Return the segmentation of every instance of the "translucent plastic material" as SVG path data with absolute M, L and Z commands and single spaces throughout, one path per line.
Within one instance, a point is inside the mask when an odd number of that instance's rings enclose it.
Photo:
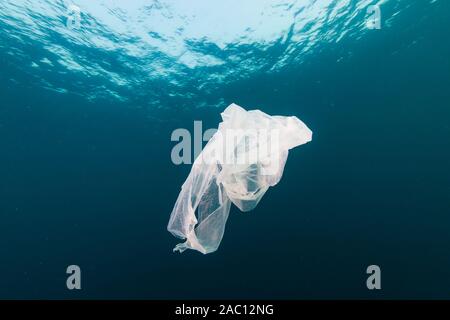
M 206 254 L 214 251 L 218 248 L 223 236 L 232 202 L 242 211 L 248 211 L 254 209 L 270 186 L 274 186 L 280 181 L 288 155 L 288 150 L 311 141 L 312 137 L 312 132 L 305 124 L 296 117 L 270 116 L 258 110 L 247 111 L 235 104 L 230 104 L 221 115 L 223 120 L 219 125 L 218 131 L 214 135 L 194 162 L 190 173 L 183 185 L 169 220 L 168 229 L 172 234 L 186 241 L 177 245 L 173 250 L 182 252 L 187 249 L 194 249 Z

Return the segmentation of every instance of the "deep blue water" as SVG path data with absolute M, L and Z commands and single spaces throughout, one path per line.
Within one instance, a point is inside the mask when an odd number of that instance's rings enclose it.
M 449 33 L 450 1 L 389 0 L 378 2 L 381 13 L 381 29 L 368 29 L 368 7 L 377 1 L 315 1 L 249 0 L 238 6 L 234 1 L 73 1 L 80 10 L 80 26 L 67 27 L 67 1 L 2 1 L 0 10 L 0 298 L 430 298 L 450 298 L 450 52 Z M 171 252 L 178 240 L 165 231 L 168 219 L 181 186 L 191 166 L 172 164 L 170 133 L 177 128 L 193 129 L 193 120 L 202 120 L 204 128 L 217 127 L 221 111 L 232 101 L 248 109 L 258 108 L 269 114 L 296 115 L 314 131 L 313 142 L 291 151 L 281 183 L 270 189 L 256 209 L 245 214 L 233 207 L 219 251 L 205 256 L 193 251 L 178 254 Z M 82 269 L 82 291 L 66 290 L 66 266 L 77 263 Z M 370 291 L 365 287 L 367 265 L 378 264 L 382 271 L 382 291 Z

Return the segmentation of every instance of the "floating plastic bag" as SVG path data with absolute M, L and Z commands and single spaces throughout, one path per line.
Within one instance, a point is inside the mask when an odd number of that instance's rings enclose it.
M 219 125 L 218 130 L 208 142 L 203 150 L 194 162 L 190 173 L 183 185 L 169 220 L 168 229 L 173 235 L 187 241 L 177 245 L 173 250 L 182 252 L 187 249 L 197 250 L 205 254 L 216 251 L 222 239 L 232 202 L 242 211 L 248 211 L 254 209 L 270 186 L 274 186 L 280 181 L 288 154 L 288 150 L 311 141 L 312 137 L 312 132 L 305 124 L 296 117 L 270 116 L 258 110 L 247 111 L 235 104 L 230 104 L 221 115 L 223 120 Z

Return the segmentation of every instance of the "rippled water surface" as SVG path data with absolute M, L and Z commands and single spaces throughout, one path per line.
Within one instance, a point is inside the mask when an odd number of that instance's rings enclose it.
M 216 1 L 198 0 L 194 2 L 184 1 L 79 1 L 75 2 L 30 0 L 26 1 L 3 1 L 0 5 L 1 40 L 2 53 L 11 65 L 19 68 L 21 72 L 6 80 L 15 83 L 19 75 L 25 74 L 33 78 L 33 85 L 63 93 L 69 92 L 83 96 L 90 100 L 102 97 L 119 101 L 136 102 L 146 108 L 156 108 L 174 103 L 192 105 L 192 100 L 196 99 L 196 105 L 216 105 L 223 102 L 217 92 L 227 85 L 260 73 L 268 74 L 282 71 L 299 65 L 319 54 L 322 48 L 339 44 L 342 40 L 355 41 L 365 37 L 370 30 L 366 28 L 369 6 L 374 4 L 383 5 L 389 12 L 389 17 L 384 22 L 384 27 L 389 28 L 408 6 L 407 1 L 329 1 L 283 1 L 265 0 L 243 1 Z M 352 52 L 343 52 L 342 60 Z

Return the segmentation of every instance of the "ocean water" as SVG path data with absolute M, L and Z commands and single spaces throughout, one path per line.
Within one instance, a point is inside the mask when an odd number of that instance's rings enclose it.
M 0 298 L 125 298 L 148 299 L 187 298 L 276 298 L 280 299 L 355 298 L 450 298 L 450 51 L 449 32 L 450 2 L 445 0 L 319 0 L 176 1 L 172 0 L 95 1 L 1 0 L 0 11 Z M 269 190 L 256 209 L 245 214 L 233 207 L 219 251 L 205 256 L 197 252 L 172 253 L 173 246 L 180 241 L 166 231 L 168 217 L 191 166 L 172 164 L 170 153 L 175 143 L 169 137 L 177 127 L 193 131 L 193 121 L 202 121 L 204 129 L 217 127 L 222 109 L 234 102 L 248 109 L 260 109 L 269 114 L 296 115 L 314 131 L 312 142 L 291 151 L 281 183 Z M 81 266 L 82 290 L 66 289 L 66 267 L 73 264 Z M 366 267 L 374 264 L 381 267 L 381 290 L 366 289 Z M 370 9 L 379 8 L 380 17 Z

